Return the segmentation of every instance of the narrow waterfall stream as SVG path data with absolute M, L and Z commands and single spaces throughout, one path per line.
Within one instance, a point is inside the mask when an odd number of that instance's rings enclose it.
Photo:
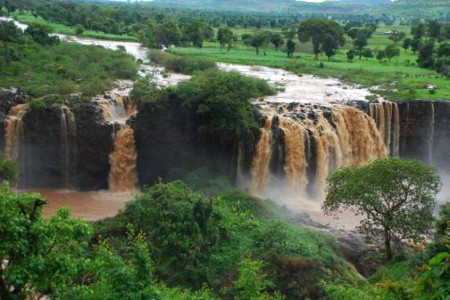
M 20 148 L 21 140 L 23 133 L 23 123 L 22 119 L 26 112 L 28 108 L 28 104 L 20 104 L 11 108 L 5 122 L 5 154 L 6 158 L 12 161 L 19 162 L 20 152 Z

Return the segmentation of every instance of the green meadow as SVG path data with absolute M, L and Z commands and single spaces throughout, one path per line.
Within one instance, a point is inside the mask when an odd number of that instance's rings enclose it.
M 376 86 L 379 94 L 390 100 L 413 100 L 424 99 L 437 100 L 450 99 L 450 83 L 446 78 L 434 71 L 421 68 L 416 65 L 417 55 L 410 50 L 404 51 L 399 41 L 398 46 L 401 50 L 400 56 L 394 58 L 390 61 L 386 60 L 380 61 L 374 58 L 364 58 L 360 59 L 356 56 L 352 63 L 347 60 L 346 52 L 352 48 L 352 41 L 348 36 L 345 46 L 339 49 L 334 57 L 330 61 L 325 55 L 321 55 L 318 61 L 314 59 L 312 52 L 312 45 L 308 43 L 300 43 L 296 40 L 296 52 L 293 59 L 289 59 L 283 50 L 276 51 L 272 46 L 268 46 L 257 55 L 254 50 L 238 42 L 234 48 L 227 52 L 226 50 L 221 51 L 219 45 L 214 42 L 207 42 L 202 49 L 190 47 L 177 47 L 170 50 L 174 54 L 210 59 L 214 61 L 241 64 L 261 65 L 286 69 L 299 74 L 312 74 L 323 77 L 335 77 L 347 82 L 353 82 L 368 87 Z M 384 49 L 387 45 L 394 43 L 383 32 L 394 29 L 403 31 L 409 34 L 409 27 L 395 25 L 389 28 L 385 27 L 380 27 L 369 41 L 368 47 L 375 52 L 380 49 Z M 255 32 L 250 30 L 239 30 L 235 33 L 239 36 L 245 32 L 250 33 Z M 434 85 L 434 90 L 428 90 L 428 85 Z

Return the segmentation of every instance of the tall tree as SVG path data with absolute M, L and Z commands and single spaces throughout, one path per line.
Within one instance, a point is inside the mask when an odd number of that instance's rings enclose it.
M 390 62 L 392 58 L 400 55 L 400 50 L 397 46 L 393 45 L 388 45 L 387 47 L 386 45 L 385 51 L 386 57 L 387 57 Z
M 433 217 L 433 210 L 435 198 L 441 187 L 441 180 L 432 167 L 424 165 L 416 161 L 406 161 L 396 158 L 389 158 L 375 161 L 363 167 L 351 168 L 341 168 L 327 179 L 327 196 L 322 208 L 326 214 L 334 214 L 342 209 L 352 211 L 359 215 L 366 216 L 361 221 L 359 229 L 368 233 L 381 231 L 384 237 L 387 259 L 390 260 L 393 256 L 391 242 L 394 237 L 409 239 L 416 241 L 421 241 L 421 234 L 425 233 L 432 225 Z
M 287 42 L 286 46 L 286 50 L 288 58 L 293 58 L 293 55 L 295 51 L 296 45 L 294 41 L 290 39 Z
M 221 51 L 222 51 L 225 46 L 229 46 L 227 48 L 228 51 L 232 48 L 234 37 L 233 33 L 231 29 L 227 27 L 222 27 L 221 29 L 220 27 L 217 33 L 217 41 L 219 42 Z
M 396 44 L 401 41 L 406 37 L 406 35 L 405 33 L 400 31 L 394 30 L 390 36 L 389 35 L 389 39 L 393 41 Z
M 368 42 L 368 36 L 366 31 L 364 30 L 358 30 L 358 31 L 355 38 L 353 42 L 354 46 L 357 51 L 359 58 L 360 60 L 361 58 L 363 49 L 367 46 Z
M 318 59 L 318 55 L 323 51 L 323 47 L 324 43 L 329 43 L 334 45 L 336 50 L 340 44 L 342 47 L 345 43 L 344 32 L 342 27 L 336 22 L 331 20 L 321 19 L 313 19 L 315 18 L 301 22 L 298 29 L 298 37 L 300 42 L 304 42 L 311 41 L 313 45 L 313 51 L 316 59 Z M 330 37 L 334 41 L 332 42 L 329 41 Z
M 271 42 L 274 46 L 276 50 L 277 52 L 279 48 L 280 47 L 284 44 L 284 40 L 281 34 L 277 33 L 276 33 L 271 36 Z

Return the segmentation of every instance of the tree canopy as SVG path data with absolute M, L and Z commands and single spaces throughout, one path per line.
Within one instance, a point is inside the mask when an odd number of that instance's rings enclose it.
M 377 160 L 365 166 L 353 168 L 341 168 L 327 179 L 327 196 L 322 208 L 326 214 L 333 214 L 342 209 L 349 210 L 364 217 L 361 222 L 360 229 L 369 232 L 382 230 L 385 239 L 386 253 L 388 259 L 392 259 L 391 239 L 395 237 L 411 239 L 416 241 L 420 240 L 421 236 L 432 224 L 433 217 L 432 212 L 436 195 L 442 186 L 440 178 L 431 167 L 422 164 L 416 161 L 403 160 L 396 158 L 386 158 L 388 159 Z
M 313 51 L 317 60 L 319 53 L 325 51 L 324 46 L 325 44 L 329 53 L 330 49 L 336 50 L 339 46 L 343 46 L 345 44 L 344 31 L 342 27 L 336 22 L 331 20 L 321 19 L 316 19 L 315 18 L 300 22 L 298 30 L 298 37 L 300 42 L 304 42 L 311 41 L 313 45 Z

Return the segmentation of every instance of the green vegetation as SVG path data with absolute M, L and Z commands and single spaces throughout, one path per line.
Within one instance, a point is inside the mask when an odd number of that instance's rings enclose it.
M 431 227 L 433 219 L 432 213 L 436 195 L 440 190 L 442 184 L 440 178 L 431 167 L 426 166 L 419 162 L 402 160 L 397 158 L 388 158 L 375 161 L 359 168 L 342 168 L 331 175 L 327 180 L 327 196 L 322 208 L 326 214 L 333 214 L 342 210 L 351 211 L 358 215 L 365 215 L 365 218 L 361 221 L 360 230 L 370 233 L 382 231 L 384 237 L 387 260 L 393 259 L 391 241 L 396 237 L 402 239 L 410 239 L 416 242 L 422 239 L 422 235 Z
M 209 59 L 216 61 L 244 64 L 260 65 L 283 68 L 299 74 L 313 74 L 325 77 L 335 77 L 345 81 L 360 84 L 368 87 L 378 86 L 376 92 L 391 100 L 406 100 L 429 99 L 439 100 L 450 99 L 450 86 L 446 78 L 434 71 L 421 68 L 416 64 L 417 56 L 415 52 L 421 48 L 421 44 L 417 44 L 417 49 L 400 51 L 384 32 L 394 29 L 409 33 L 409 27 L 403 26 L 381 27 L 375 33 L 373 26 L 367 26 L 360 27 L 352 25 L 347 27 L 348 39 L 345 47 L 336 51 L 332 60 L 324 59 L 319 56 L 319 60 L 315 62 L 312 42 L 296 44 L 289 39 L 293 36 L 289 31 L 282 31 L 288 40 L 287 45 L 291 47 L 287 54 L 295 59 L 291 59 L 284 53 L 279 52 L 273 47 L 265 46 L 265 56 L 255 55 L 253 51 L 248 48 L 247 39 L 251 37 L 248 30 L 237 30 L 235 34 L 241 34 L 242 45 L 238 42 L 230 52 L 224 52 L 220 51 L 219 45 L 213 42 L 206 43 L 202 49 L 180 47 L 172 48 L 170 52 L 181 55 Z M 444 61 L 448 61 L 445 42 L 441 42 L 441 62 L 442 74 L 445 74 Z M 360 54 L 366 59 L 354 60 L 355 56 Z M 300 52 L 292 53 L 292 47 Z M 429 86 L 434 86 L 433 92 L 430 92 Z M 417 42 L 412 39 L 411 46 Z M 355 41 L 350 37 L 355 35 Z M 426 34 L 426 26 L 423 33 Z
M 147 101 L 152 102 L 157 101 L 163 104 L 172 105 L 176 103 L 177 109 L 181 112 L 180 116 L 191 116 L 199 136 L 219 143 L 230 142 L 243 138 L 252 138 L 259 135 L 260 129 L 256 119 L 256 112 L 250 103 L 251 99 L 274 93 L 271 87 L 263 80 L 247 77 L 235 72 L 221 72 L 213 69 L 195 74 L 190 80 L 180 83 L 175 87 L 164 89 L 155 93 L 156 86 L 148 82 L 149 78 L 138 81 L 132 92 L 134 100 L 141 104 Z
M 102 221 L 96 234 L 108 237 L 111 243 L 119 248 L 125 246 L 122 234 L 129 223 L 134 229 L 142 231 L 146 237 L 155 261 L 154 273 L 159 278 L 171 286 L 184 286 L 196 289 L 206 284 L 213 291 L 222 298 L 249 299 L 258 299 L 266 294 L 273 295 L 277 290 L 289 298 L 296 299 L 304 297 L 316 298 L 323 295 L 323 289 L 316 283 L 320 280 L 353 282 L 356 278 L 341 259 L 336 255 L 332 240 L 316 232 L 290 225 L 278 219 L 282 211 L 275 209 L 269 214 L 270 204 L 238 192 L 231 192 L 218 197 L 208 198 L 191 190 L 180 181 L 167 184 L 158 184 L 148 190 L 134 202 L 130 203 L 123 213 L 113 219 Z M 254 297 L 245 298 L 250 295 Z
M 130 42 L 136 42 L 137 38 L 131 35 L 123 35 L 110 33 L 106 33 L 101 31 L 91 30 L 81 30 L 83 25 L 69 26 L 63 24 L 50 22 L 39 16 L 34 16 L 31 12 L 27 11 L 22 11 L 18 10 L 20 11 L 16 11 L 11 15 L 18 21 L 30 25 L 37 24 L 46 26 L 51 29 L 51 32 L 69 35 L 76 35 L 81 37 L 90 38 L 102 39 L 109 40 L 114 40 Z
M 12 185 L 14 185 L 18 180 L 19 174 L 17 166 L 12 162 L 5 159 L 5 156 L 3 152 L 0 152 L 0 182 L 7 182 Z
M 210 60 L 206 59 L 185 57 L 180 56 L 158 50 L 152 49 L 149 52 L 149 54 L 151 61 L 159 65 L 163 66 L 168 70 L 178 73 L 187 74 L 192 74 L 197 71 L 202 71 L 216 68 L 215 63 Z
M 352 300 L 363 299 L 424 299 L 443 300 L 447 299 L 450 289 L 450 231 L 448 226 L 440 227 L 441 225 L 450 223 L 449 205 L 448 203 L 441 208 L 440 218 L 436 221 L 437 231 L 434 241 L 421 251 L 414 251 L 407 256 L 392 262 L 381 268 L 365 282 L 355 286 L 345 285 L 325 284 L 325 288 L 330 299 L 348 299 Z
M 55 94 L 62 98 L 75 93 L 81 93 L 83 97 L 89 98 L 108 89 L 114 80 L 122 78 L 131 78 L 136 75 L 137 65 L 133 58 L 120 51 L 107 50 L 101 47 L 79 45 L 72 43 L 61 43 L 53 37 L 49 37 L 45 27 L 38 25 L 30 27 L 23 33 L 14 26 L 12 22 L 1 22 L 0 33 L 0 38 L 3 42 L 3 46 L 0 52 L 1 78 L 0 87 L 16 87 L 25 91 L 33 97 L 40 97 Z

